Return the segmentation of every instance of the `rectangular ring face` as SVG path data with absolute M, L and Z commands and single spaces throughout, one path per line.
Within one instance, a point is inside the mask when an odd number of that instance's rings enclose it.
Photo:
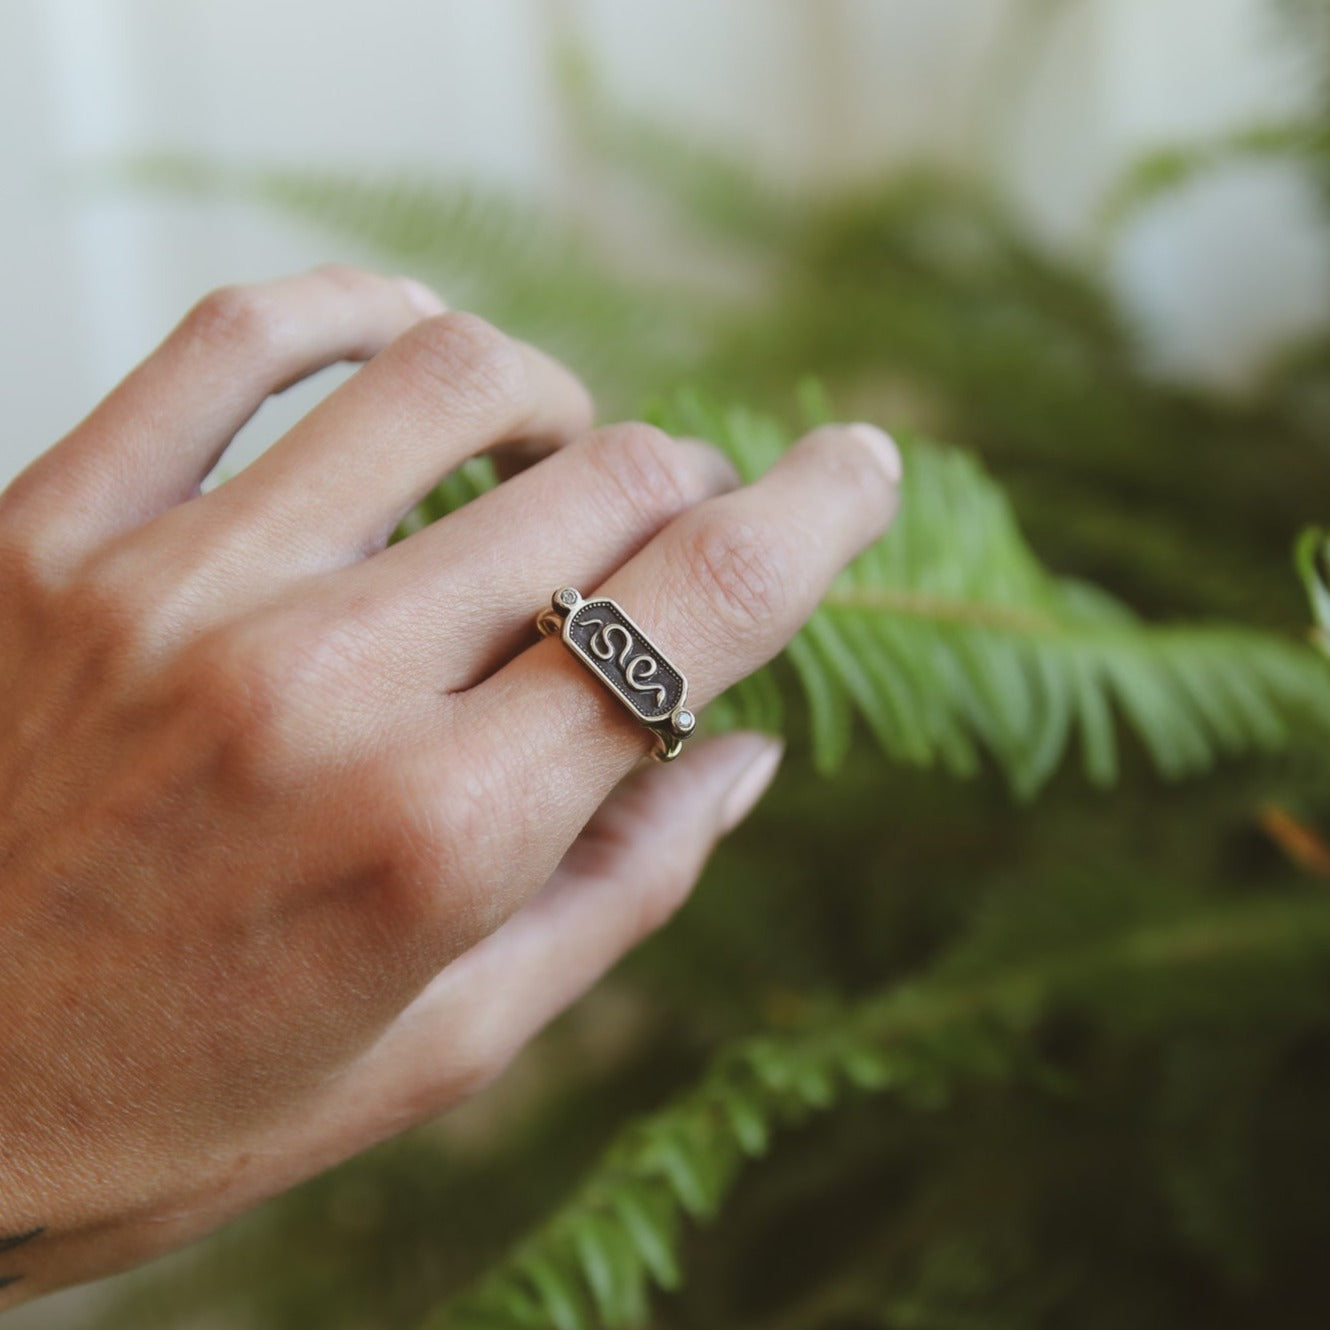
M 639 628 L 611 599 L 584 601 L 564 622 L 563 638 L 576 654 L 608 684 L 623 703 L 644 722 L 656 724 L 666 719 L 683 701 L 687 687 L 683 676 L 673 668 Z

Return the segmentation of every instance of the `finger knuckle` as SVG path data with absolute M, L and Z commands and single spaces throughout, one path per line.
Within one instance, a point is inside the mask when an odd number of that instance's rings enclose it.
M 207 348 L 233 353 L 238 349 L 263 361 L 280 356 L 287 341 L 285 323 L 276 301 L 258 285 L 230 285 L 215 289 L 202 298 L 187 315 L 184 325 L 186 336 Z
M 327 262 L 316 266 L 312 271 L 313 275 L 340 291 L 353 294 L 361 292 L 374 277 L 365 270 L 351 265 L 334 262 Z
M 485 320 L 466 312 L 451 312 L 419 322 L 401 338 L 405 370 L 409 382 L 433 396 L 445 394 L 455 409 L 469 410 L 491 422 L 495 416 L 506 425 L 517 425 L 529 415 L 529 386 L 526 362 L 519 345 Z
M 733 629 L 742 633 L 782 617 L 787 605 L 792 571 L 789 550 L 774 532 L 750 520 L 732 518 L 717 507 L 699 515 L 683 545 L 684 574 L 692 590 L 709 609 Z
M 576 437 L 580 437 L 593 428 L 596 414 L 595 400 L 589 388 L 570 370 L 560 365 L 569 396 L 568 418 L 571 425 L 571 433 Z
M 630 423 L 603 430 L 589 441 L 594 465 L 608 485 L 610 502 L 618 509 L 626 508 L 633 522 L 654 525 L 687 507 L 700 497 L 698 483 L 677 443 L 664 431 L 643 423 Z
M 505 816 L 507 793 L 500 762 L 477 760 L 473 753 L 456 753 L 446 772 L 423 776 L 410 761 L 384 772 L 377 803 L 374 874 L 380 881 L 388 911 L 410 935 L 428 939 L 435 962 L 456 955 L 493 930 L 501 920 L 504 891 L 494 864 L 521 861 L 513 841 L 521 841 L 520 823 Z
M 169 600 L 166 592 L 136 558 L 114 547 L 97 552 L 64 581 L 48 604 L 55 631 L 76 638 L 84 652 L 98 657 L 104 669 L 138 664 L 163 642 L 169 617 Z
M 521 1050 L 508 1030 L 495 1030 L 487 1042 L 485 1035 L 491 1022 L 478 1012 L 474 1024 L 474 1032 L 469 1032 L 452 1055 L 448 1087 L 450 1103 L 456 1104 L 474 1097 L 492 1085 L 507 1069 Z
M 444 890 L 454 880 L 458 837 L 463 835 L 454 819 L 445 815 L 444 807 L 418 790 L 407 789 L 385 770 L 372 779 L 372 791 L 366 795 L 372 811 L 369 820 L 374 829 L 367 837 L 371 861 L 368 872 L 378 886 L 382 912 L 401 926 L 395 930 L 411 936 L 434 931 L 440 923 Z
M 266 761 L 276 751 L 272 739 L 279 730 L 287 680 L 283 658 L 264 640 L 250 631 L 222 630 L 209 634 L 194 644 L 174 673 L 191 724 L 197 726 L 201 741 L 206 735 L 234 757 L 243 758 L 246 770 L 262 764 L 250 761 L 257 757 Z
M 353 650 L 340 626 L 333 622 L 320 630 L 277 613 L 226 626 L 195 640 L 184 654 L 175 676 L 185 703 L 183 710 L 202 740 L 209 739 L 222 755 L 222 765 L 232 778 L 251 789 L 284 790 L 299 786 L 322 750 L 315 717 L 337 712 L 341 705 L 339 686 L 353 668 Z
M 15 604 L 47 596 L 56 588 L 63 565 L 56 528 L 35 498 L 35 491 L 29 489 L 21 479 L 0 493 L 0 597 L 0 601 Z
M 23 538 L 30 529 L 29 517 L 32 507 L 30 500 L 31 488 L 25 476 L 21 475 L 4 488 L 0 488 L 0 535 L 10 542 Z
M 525 1035 L 519 1023 L 513 1022 L 510 1005 L 479 988 L 472 991 L 453 990 L 449 1007 L 453 1017 L 448 1042 L 428 1067 L 422 1067 L 404 1095 L 402 1121 L 405 1128 L 437 1115 L 442 1108 L 453 1108 L 487 1088 L 501 1076 L 521 1050 Z

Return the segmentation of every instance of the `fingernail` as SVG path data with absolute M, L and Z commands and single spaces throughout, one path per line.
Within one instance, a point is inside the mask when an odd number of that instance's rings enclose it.
M 401 276 L 397 279 L 412 307 L 423 317 L 431 317 L 446 312 L 447 305 L 438 294 L 425 284 L 408 276 Z
M 903 464 L 900 452 L 894 441 L 880 428 L 865 422 L 857 422 L 847 426 L 847 431 L 874 452 L 883 470 L 893 484 L 899 485 L 903 477 Z
M 741 771 L 722 802 L 720 814 L 721 834 L 728 834 L 748 816 L 772 783 L 780 764 L 784 750 L 783 742 L 764 737 L 756 754 Z

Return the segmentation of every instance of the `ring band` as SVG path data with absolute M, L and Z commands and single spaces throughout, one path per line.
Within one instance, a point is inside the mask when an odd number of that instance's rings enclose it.
M 585 601 L 574 587 L 562 587 L 553 594 L 550 607 L 537 615 L 536 624 L 543 636 L 559 636 L 566 647 L 606 686 L 613 696 L 657 737 L 653 756 L 660 761 L 674 760 L 682 750 L 683 742 L 696 728 L 696 715 L 685 706 L 687 682 L 683 674 L 675 668 L 616 602 L 604 596 Z

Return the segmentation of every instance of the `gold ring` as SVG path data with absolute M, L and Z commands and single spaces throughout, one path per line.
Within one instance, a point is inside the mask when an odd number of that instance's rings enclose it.
M 696 716 L 685 705 L 688 684 L 682 672 L 673 666 L 632 619 L 614 600 L 600 596 L 586 601 L 574 587 L 562 587 L 553 594 L 550 607 L 537 615 L 536 626 L 545 637 L 558 635 L 566 647 L 606 686 L 614 697 L 656 736 L 656 744 L 652 756 L 663 762 L 679 756 L 685 739 L 696 729 Z

